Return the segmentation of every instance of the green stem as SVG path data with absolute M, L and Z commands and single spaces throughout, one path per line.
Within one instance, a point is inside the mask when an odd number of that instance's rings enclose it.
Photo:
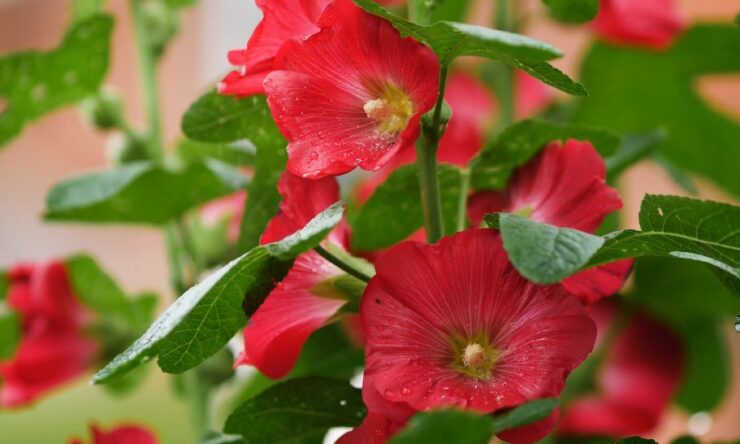
M 183 374 L 183 382 L 185 390 L 188 395 L 189 407 L 193 429 L 196 430 L 198 440 L 202 438 L 209 429 L 210 417 L 209 411 L 210 393 L 204 384 L 201 384 L 198 368 L 194 368 Z
M 456 231 L 462 231 L 466 229 L 467 225 L 467 209 L 468 197 L 471 181 L 471 174 L 469 168 L 466 168 L 461 171 L 461 186 L 458 199 L 457 218 L 457 222 Z
M 329 262 L 336 266 L 350 275 L 360 280 L 365 282 L 369 282 L 372 276 L 370 276 L 352 266 L 319 245 L 314 248 L 317 253 Z
M 185 278 L 184 271 L 184 263 L 181 242 L 178 233 L 177 224 L 173 222 L 164 227 L 164 232 L 170 270 L 170 281 L 174 291 L 178 297 L 184 293 L 189 287 L 188 283 Z
M 131 7 L 135 30 L 141 77 L 148 123 L 148 141 L 147 146 L 150 159 L 157 163 L 162 163 L 164 156 L 163 138 L 162 133 L 156 72 L 157 66 L 157 59 L 152 49 L 151 40 L 144 16 L 142 0 L 131 0 Z
M 442 215 L 442 209 L 438 176 L 437 157 L 438 146 L 442 135 L 442 125 L 441 118 L 448 71 L 447 66 L 442 66 L 440 73 L 438 98 L 432 116 L 432 121 L 429 127 L 424 128 L 423 134 L 416 145 L 417 165 L 427 238 L 428 243 L 435 243 L 444 235 L 444 223 Z

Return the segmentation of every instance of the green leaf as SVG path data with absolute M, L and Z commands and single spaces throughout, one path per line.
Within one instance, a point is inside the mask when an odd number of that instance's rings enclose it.
M 75 21 L 78 22 L 82 21 L 98 13 L 102 12 L 104 0 L 74 0 L 72 4 L 73 8 L 73 13 Z
M 10 279 L 6 270 L 0 270 L 0 301 L 5 300 L 10 287 Z
M 562 55 L 560 51 L 546 43 L 521 35 L 464 23 L 440 21 L 428 26 L 415 24 L 393 14 L 371 0 L 354 0 L 356 4 L 368 12 L 388 20 L 403 36 L 410 36 L 429 46 L 438 56 L 443 66 L 447 66 L 458 56 L 474 56 L 497 60 L 525 71 L 548 84 L 570 94 L 579 95 L 587 95 L 585 89 L 566 75 L 545 62 Z
M 319 214 L 304 228 L 281 241 L 256 248 L 229 263 L 189 290 L 179 298 L 150 326 L 146 333 L 95 375 L 93 383 L 102 383 L 123 374 L 155 356 L 159 356 L 158 364 L 163 371 L 170 373 L 181 373 L 199 364 L 222 348 L 247 321 L 247 315 L 253 313 L 287 272 L 292 264 L 291 255 L 297 255 L 315 246 L 333 227 L 338 221 L 336 206 L 332 206 L 323 213 Z
M 0 148 L 19 134 L 25 125 L 60 107 L 74 103 L 97 91 L 103 80 L 108 68 L 109 41 L 113 25 L 112 16 L 98 15 L 73 25 L 58 48 L 48 52 L 31 51 L 7 55 L 0 58 L 0 96 L 5 99 L 4 110 L 0 112 Z
M 688 435 L 687 435 L 676 438 L 672 442 L 671 440 L 671 444 L 700 444 L 698 440 L 692 436 Z
M 616 444 L 658 444 L 657 441 L 650 439 L 643 438 L 638 436 L 631 436 L 633 437 L 629 437 L 621 439 L 617 441 L 616 440 Z
M 327 430 L 333 427 L 353 427 L 359 425 L 367 412 L 362 400 L 361 391 L 353 387 L 346 381 L 335 379 L 315 377 L 287 381 L 269 388 L 259 395 L 247 401 L 229 416 L 224 429 L 226 433 L 242 435 L 249 444 L 311 443 L 320 442 Z
M 487 444 L 493 434 L 491 417 L 470 412 L 455 410 L 438 411 L 421 413 L 414 416 L 403 430 L 390 440 L 390 444 L 446 444 L 450 443 L 461 444 Z
M 624 171 L 631 166 L 644 159 L 654 155 L 658 147 L 665 139 L 667 135 L 665 131 L 659 130 L 644 133 L 627 135 L 623 137 L 620 145 L 617 151 L 604 159 L 607 169 L 607 176 L 609 181 L 613 181 Z
M 630 257 L 651 256 L 669 256 L 697 261 L 711 265 L 740 280 L 740 207 L 722 203 L 672 196 L 647 195 L 642 203 L 639 219 L 642 231 L 626 230 L 609 238 L 602 249 L 589 262 L 588 266 L 594 266 Z
M 615 151 L 620 142 L 618 136 L 604 129 L 579 125 L 566 125 L 556 124 L 540 120 L 525 120 L 517 123 L 508 128 L 493 141 L 485 146 L 481 152 L 473 161 L 471 165 L 471 184 L 474 189 L 500 189 L 505 187 L 508 180 L 515 169 L 525 163 L 538 153 L 544 146 L 553 141 L 565 141 L 569 139 L 586 140 L 592 142 L 601 155 L 609 155 Z
M 687 320 L 708 320 L 723 319 L 740 313 L 740 298 L 736 298 L 723 287 L 709 268 L 692 261 L 658 257 L 654 258 L 644 257 L 636 261 L 634 276 L 637 291 L 630 295 L 633 301 L 645 307 L 650 311 L 675 324 Z
M 70 258 L 65 261 L 68 274 L 75 293 L 83 304 L 108 320 L 118 321 L 125 325 L 129 325 L 133 328 L 145 327 L 149 319 L 147 313 L 141 312 L 135 302 L 129 299 L 113 279 L 89 256 L 81 255 Z
M 415 164 L 397 168 L 375 191 L 367 201 L 350 219 L 353 234 L 352 241 L 353 251 L 371 251 L 387 247 L 405 239 L 423 226 L 423 210 L 419 196 L 419 181 Z M 441 164 L 438 169 L 443 214 L 447 235 L 455 232 L 458 200 L 462 177 L 460 169 L 449 165 Z
M 258 244 L 259 238 L 270 219 L 276 214 L 281 199 L 277 189 L 278 180 L 284 169 L 287 158 L 285 148 L 287 143 L 275 125 L 264 97 L 258 96 L 242 99 L 219 95 L 214 91 L 199 98 L 188 110 L 183 117 L 182 126 L 183 132 L 191 139 L 204 142 L 227 143 L 247 139 L 253 143 L 257 150 L 255 165 L 256 172 L 248 189 L 249 198 L 246 203 L 245 215 L 242 219 L 242 224 L 239 242 L 239 251 L 246 251 Z
M 166 170 L 146 162 L 129 163 L 110 170 L 85 174 L 67 180 L 55 186 L 47 196 L 47 219 L 99 223 L 124 223 L 161 225 L 179 217 L 195 206 L 242 188 L 247 183 L 242 173 L 234 168 L 214 160 L 208 160 L 202 163 L 194 163 L 179 171 Z
M 255 163 L 256 151 L 253 145 L 245 141 L 230 143 L 215 143 L 201 142 L 189 139 L 184 139 L 178 144 L 177 151 L 178 157 L 185 163 L 201 162 L 207 159 L 214 159 L 231 165 L 240 166 L 253 166 Z
M 599 0 L 542 0 L 548 7 L 552 16 L 558 20 L 568 23 L 583 23 L 593 20 L 597 15 L 599 11 Z
M 690 412 L 696 412 L 712 410 L 723 400 L 727 392 L 732 374 L 729 352 L 723 330 L 724 322 L 713 320 L 705 321 L 688 321 L 677 325 L 680 334 L 683 339 L 686 356 L 686 364 L 681 387 L 676 397 L 676 402 L 684 409 Z M 698 298 L 703 297 L 702 293 L 694 295 Z
M 558 405 L 558 398 L 546 398 L 537 400 L 530 401 L 494 418 L 493 421 L 493 433 L 497 434 L 506 430 L 517 428 L 542 420 L 548 417 Z
M 219 95 L 216 91 L 211 91 L 201 97 L 188 108 L 183 117 L 181 125 L 183 133 L 190 139 L 203 142 L 220 143 L 228 143 L 246 139 L 251 141 L 259 148 L 261 143 L 275 136 L 273 130 L 275 126 L 269 109 L 263 96 L 253 96 L 248 98 L 240 99 L 230 96 Z
M 740 138 L 740 125 L 731 117 L 714 108 L 698 94 L 697 85 L 701 76 L 709 74 L 737 75 L 740 70 L 740 59 L 737 55 L 737 49 L 740 45 L 740 26 L 714 24 L 710 25 L 696 25 L 683 34 L 669 50 L 660 52 L 596 44 L 585 59 L 582 74 L 583 81 L 593 95 L 579 104 L 574 118 L 584 123 L 607 126 L 623 133 L 635 133 L 665 127 L 668 135 L 658 152 L 677 166 L 706 177 L 736 195 L 740 195 L 740 176 L 737 172 L 740 156 L 737 143 Z
M 470 0 L 443 0 L 435 6 L 432 12 L 432 22 L 443 21 L 455 21 L 460 22 L 465 21 L 466 16 L 470 8 Z
M 0 305 L 0 338 L 3 338 L 0 342 L 0 361 L 7 359 L 13 356 L 21 340 L 22 331 L 21 320 L 19 314 L 8 310 L 2 305 Z
M 503 244 L 513 264 L 522 275 L 536 283 L 543 284 L 550 284 L 559 282 L 583 267 L 605 242 L 603 238 L 569 228 L 562 228 L 532 221 L 524 217 L 514 214 L 501 213 L 494 215 L 486 215 L 486 221 L 489 226 L 496 226 L 500 229 L 503 240 Z

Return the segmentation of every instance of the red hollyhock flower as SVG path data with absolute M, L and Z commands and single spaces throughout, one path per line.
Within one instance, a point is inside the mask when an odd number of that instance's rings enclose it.
M 605 217 L 623 205 L 617 191 L 605 183 L 606 169 L 603 161 L 590 143 L 571 140 L 562 145 L 558 142 L 551 143 L 534 159 L 518 170 L 510 180 L 505 191 L 484 191 L 474 194 L 469 201 L 469 218 L 474 225 L 480 225 L 485 214 L 496 212 L 520 213 L 533 220 L 561 227 L 568 227 L 591 233 L 595 232 Z M 625 260 L 587 270 L 570 277 L 561 283 L 568 291 L 589 303 L 616 292 L 621 288 L 631 266 L 631 260 Z
M 247 197 L 246 191 L 240 191 L 205 204 L 200 211 L 200 215 L 203 222 L 206 226 L 213 226 L 224 220 L 228 221 L 227 232 L 227 237 L 229 241 L 234 242 L 238 240 L 242 220 L 244 213 L 246 197 Z
M 686 22 L 678 10 L 675 0 L 601 0 L 599 16 L 591 23 L 593 28 L 597 34 L 606 40 L 614 43 L 643 46 L 658 49 L 663 49 L 671 45 L 676 36 L 686 28 Z
M 60 261 L 46 264 L 17 266 L 9 272 L 10 285 L 7 303 L 10 309 L 20 313 L 22 324 L 22 337 L 14 356 L 0 363 L 0 406 L 11 408 L 26 405 L 53 389 L 82 375 L 88 367 L 97 349 L 95 342 L 83 336 L 82 330 L 89 316 L 73 295 L 64 266 Z
M 613 346 L 609 348 L 602 364 L 596 375 L 596 392 L 583 395 L 564 407 L 557 432 L 562 435 L 623 437 L 648 433 L 656 427 L 679 386 L 684 369 L 684 352 L 680 339 L 665 325 L 641 313 L 633 315 L 626 327 L 622 330 Z M 592 317 L 596 322 L 599 333 L 598 344 L 615 320 L 618 307 L 614 300 L 604 300 L 590 307 Z
M 439 64 L 432 51 L 409 38 L 404 39 L 387 21 L 363 11 L 350 0 L 336 0 L 323 14 L 320 21 L 322 30 L 304 42 L 288 41 L 281 49 L 276 63 L 277 69 L 267 76 L 264 83 L 269 105 L 279 127 L 288 140 L 289 170 L 298 176 L 316 178 L 346 173 L 357 167 L 369 170 L 378 170 L 404 147 L 413 144 L 419 136 L 421 115 L 433 107 L 437 95 Z
M 90 427 L 90 433 L 93 441 L 89 444 L 157 444 L 158 440 L 152 432 L 138 425 L 121 425 L 114 428 L 109 431 L 105 431 L 93 423 Z M 83 440 L 79 438 L 69 440 L 69 444 L 84 444 Z
M 285 278 L 270 294 L 250 319 L 244 330 L 245 349 L 235 365 L 247 364 L 256 366 L 264 375 L 275 379 L 285 376 L 293 367 L 307 338 L 333 317 L 346 302 L 346 300 L 328 295 L 321 284 L 344 273 L 311 250 L 299 256 Z M 287 172 L 282 177 L 278 187 L 283 198 L 279 213 L 268 225 L 261 239 L 262 244 L 278 241 L 302 228 L 316 215 L 340 199 L 337 181 L 331 178 L 318 180 L 302 179 Z M 343 247 L 347 245 L 347 228 L 343 222 L 329 234 L 327 241 Z
M 284 43 L 290 40 L 303 40 L 320 31 L 318 24 L 319 17 L 331 0 L 256 0 L 256 4 L 263 12 L 264 17 L 253 33 L 245 49 L 236 50 L 229 52 L 228 57 L 231 64 L 242 67 L 240 71 L 234 71 L 224 78 L 218 87 L 220 94 L 246 96 L 264 93 L 263 83 L 265 76 L 273 70 L 276 55 Z
M 384 444 L 398 431 L 403 427 L 403 424 L 393 422 L 381 414 L 370 412 L 365 418 L 360 426 L 343 435 L 335 444 Z
M 581 362 L 592 349 L 596 333 L 595 325 L 578 301 L 557 286 L 538 286 L 522 278 L 510 264 L 497 234 L 491 230 L 472 229 L 444 239 L 434 246 L 409 241 L 396 245 L 376 261 L 377 274 L 370 282 L 363 296 L 361 310 L 367 337 L 365 378 L 363 384 L 363 399 L 370 410 L 402 424 L 413 412 L 448 407 L 456 407 L 489 413 L 516 406 L 530 400 L 559 395 L 568 374 Z M 528 442 L 532 434 L 528 429 L 506 437 L 515 442 Z

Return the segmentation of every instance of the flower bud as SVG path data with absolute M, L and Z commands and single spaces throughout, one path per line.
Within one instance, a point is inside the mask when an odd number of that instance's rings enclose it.
M 123 113 L 123 105 L 120 95 L 114 91 L 109 89 L 102 89 L 94 96 L 85 99 L 82 103 L 82 109 L 85 116 L 95 127 L 102 130 L 106 130 L 114 128 L 118 126 L 122 119 Z

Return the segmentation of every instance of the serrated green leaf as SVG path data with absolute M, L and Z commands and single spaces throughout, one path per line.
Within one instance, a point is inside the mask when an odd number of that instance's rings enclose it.
M 521 35 L 464 23 L 440 21 L 428 26 L 415 24 L 393 14 L 371 0 L 354 0 L 356 4 L 368 12 L 388 20 L 403 36 L 410 36 L 429 46 L 438 56 L 443 66 L 449 65 L 457 56 L 474 56 L 497 60 L 523 70 L 548 84 L 572 95 L 587 95 L 583 86 L 575 82 L 563 73 L 545 62 L 562 55 L 559 50 L 546 43 Z
M 200 163 L 194 163 L 179 171 L 166 170 L 147 162 L 130 163 L 111 170 L 86 174 L 69 179 L 55 186 L 47 196 L 47 219 L 58 221 L 73 221 L 99 223 L 124 223 L 161 225 L 181 216 L 193 207 L 243 188 L 247 181 L 239 170 L 213 159 Z
M 594 19 L 597 15 L 599 11 L 599 0 L 542 0 L 548 7 L 552 16 L 558 20 L 568 23 L 583 23 Z
M 334 206 L 328 210 L 330 216 L 320 213 L 304 228 L 281 241 L 256 248 L 229 263 L 186 292 L 161 315 L 138 340 L 94 376 L 93 383 L 102 383 L 121 375 L 155 356 L 159 356 L 158 364 L 163 371 L 170 373 L 181 373 L 199 364 L 222 348 L 247 321 L 247 316 L 255 311 L 275 286 L 282 280 L 292 264 L 291 254 L 296 255 L 316 246 L 337 221 Z
M 367 412 L 362 400 L 361 391 L 353 387 L 345 380 L 315 377 L 287 381 L 269 388 L 259 395 L 247 401 L 234 411 L 227 420 L 224 429 L 225 433 L 241 435 L 249 444 L 272 444 L 289 443 L 294 444 L 320 442 L 327 430 L 333 427 L 353 427 L 359 425 Z
M 270 219 L 276 214 L 281 198 L 277 190 L 277 183 L 285 167 L 287 156 L 285 148 L 287 143 L 275 125 L 264 97 L 257 96 L 243 99 L 219 95 L 215 92 L 210 92 L 197 100 L 188 110 L 183 118 L 182 125 L 183 132 L 191 139 L 206 142 L 228 143 L 246 139 L 250 140 L 256 147 L 255 174 L 248 189 L 249 198 L 246 203 L 245 215 L 242 219 L 239 242 L 239 251 L 246 251 L 258 244 L 259 238 Z
M 575 118 L 584 123 L 604 125 L 623 133 L 635 133 L 665 126 L 668 136 L 658 151 L 677 166 L 710 179 L 736 195 L 740 195 L 740 176 L 737 172 L 740 156 L 737 143 L 740 138 L 740 125 L 729 116 L 723 114 L 700 97 L 697 88 L 699 77 L 709 74 L 738 74 L 740 70 L 740 57 L 736 56 L 740 41 L 740 28 L 729 24 L 696 25 L 684 33 L 669 50 L 659 52 L 597 44 L 585 58 L 582 73 L 583 82 L 590 90 L 592 97 L 579 103 Z
M 397 168 L 375 191 L 367 201 L 350 219 L 353 234 L 352 239 L 353 251 L 371 251 L 387 247 L 405 239 L 423 226 L 423 210 L 419 196 L 419 181 L 415 164 Z M 443 215 L 447 234 L 454 233 L 459 195 L 462 177 L 460 169 L 454 166 L 441 164 L 438 169 Z
M 455 410 L 440 411 L 420 413 L 414 416 L 405 428 L 390 440 L 390 444 L 446 444 L 450 443 L 461 444 L 487 444 L 493 434 L 491 417 L 470 412 Z
M 63 42 L 57 49 L 47 52 L 30 51 L 8 55 L 0 58 L 0 96 L 5 99 L 4 109 L 0 114 L 0 148 L 21 132 L 25 125 L 62 106 L 74 103 L 96 92 L 100 86 L 108 69 L 109 40 L 113 26 L 112 16 L 97 15 L 74 25 L 65 36 Z
M 18 313 L 5 309 L 1 304 L 0 307 L 0 338 L 3 338 L 0 342 L 0 361 L 7 359 L 13 356 L 21 340 L 22 332 L 21 320 Z
M 602 155 L 608 155 L 614 152 L 619 144 L 619 137 L 615 134 L 603 129 L 579 125 L 562 125 L 534 119 L 521 121 L 508 128 L 493 141 L 485 146 L 478 156 L 474 159 L 471 165 L 471 184 L 474 189 L 502 189 L 515 169 L 528 161 L 542 149 L 548 142 L 573 139 L 590 141 Z
M 639 220 L 642 231 L 626 230 L 608 239 L 603 247 L 589 262 L 588 266 L 594 266 L 629 257 L 652 256 L 669 256 L 697 261 L 711 265 L 740 280 L 740 207 L 722 203 L 672 196 L 647 195 L 642 203 Z
M 497 434 L 506 430 L 517 428 L 542 420 L 548 417 L 558 405 L 558 398 L 546 398 L 528 402 L 500 415 L 494 417 L 493 422 L 493 433 Z
M 568 228 L 563 228 L 536 222 L 515 214 L 500 213 L 495 215 L 486 215 L 486 221 L 489 226 L 498 227 L 501 232 L 504 247 L 512 263 L 523 276 L 539 284 L 550 284 L 559 282 L 584 266 L 589 260 L 604 243 L 604 238 Z
M 665 131 L 659 130 L 644 133 L 627 135 L 623 136 L 620 144 L 618 150 L 604 159 L 607 170 L 607 177 L 609 181 L 612 181 L 628 168 L 641 160 L 652 156 L 656 151 L 658 147 L 665 139 L 667 135 Z

